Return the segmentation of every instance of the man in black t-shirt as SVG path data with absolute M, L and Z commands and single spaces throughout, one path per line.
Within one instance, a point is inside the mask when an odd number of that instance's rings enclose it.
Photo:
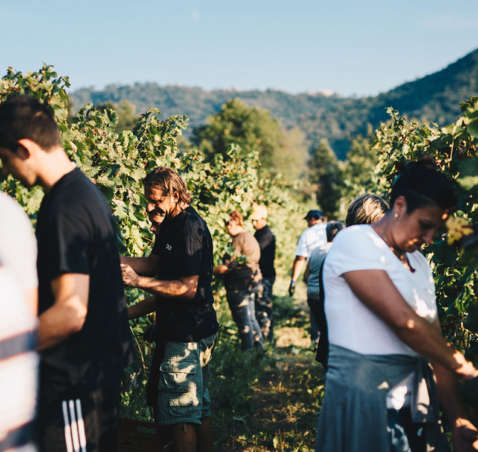
M 145 178 L 145 192 L 149 217 L 157 234 L 156 242 L 151 255 L 145 258 L 122 257 L 123 280 L 125 284 L 151 292 L 153 296 L 130 308 L 130 319 L 155 311 L 157 316 L 156 335 L 157 349 L 151 372 L 158 377 L 150 379 L 150 386 L 158 384 L 158 393 L 148 401 L 153 405 L 157 421 L 163 428 L 163 438 L 171 431 L 177 450 L 194 452 L 213 450 L 213 445 L 210 418 L 210 400 L 207 388 L 207 365 L 210 359 L 218 326 L 214 309 L 212 291 L 213 249 L 211 236 L 205 222 L 190 205 L 191 197 L 184 182 L 177 173 L 168 168 L 159 167 Z
M 256 298 L 256 302 L 255 306 L 256 316 L 265 340 L 273 341 L 273 317 L 272 313 L 273 301 L 273 295 L 272 291 L 276 276 L 274 264 L 276 244 L 275 237 L 267 224 L 267 210 L 265 206 L 255 205 L 251 214 L 251 219 L 253 226 L 256 230 L 254 236 L 258 242 L 261 250 L 261 255 L 259 263 L 262 275 L 261 289 Z
M 27 96 L 13 96 L 0 105 L 0 155 L 5 169 L 29 187 L 38 184 L 46 191 L 38 216 L 37 226 L 39 293 L 39 327 L 40 371 L 38 421 L 38 441 L 40 450 L 49 452 L 79 450 L 110 452 L 117 450 L 120 381 L 131 347 L 114 224 L 109 207 L 99 191 L 68 158 L 61 145 L 60 133 L 48 109 L 37 101 Z

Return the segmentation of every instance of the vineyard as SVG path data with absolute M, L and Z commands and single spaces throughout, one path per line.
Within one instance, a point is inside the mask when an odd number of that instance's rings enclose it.
M 136 117 L 130 128 L 119 127 L 120 118 L 116 109 L 108 106 L 96 108 L 89 104 L 74 113 L 67 91 L 70 82 L 45 64 L 38 72 L 23 74 L 10 68 L 0 82 L 0 102 L 13 93 L 30 94 L 49 104 L 61 129 L 64 147 L 70 157 L 101 190 L 109 201 L 118 224 L 120 250 L 122 254 L 141 256 L 150 252 L 153 238 L 145 208 L 142 181 L 148 171 L 158 166 L 170 166 L 181 174 L 193 196 L 193 205 L 207 222 L 213 236 L 216 264 L 227 251 L 230 241 L 223 226 L 229 212 L 237 208 L 247 218 L 254 202 L 266 205 L 269 212 L 269 224 L 277 239 L 276 267 L 278 271 L 275 294 L 276 345 L 268 347 L 264 356 L 239 351 L 237 332 L 229 312 L 221 283 L 215 285 L 215 303 L 221 327 L 212 367 L 210 383 L 217 450 L 280 451 L 312 451 L 323 388 L 323 369 L 316 363 L 308 335 L 308 317 L 305 311 L 305 289 L 300 287 L 294 299 L 286 295 L 288 278 L 298 236 L 305 227 L 304 213 L 318 204 L 332 217 L 342 220 L 348 203 L 356 196 L 366 191 L 386 195 L 392 181 L 406 159 L 431 159 L 456 181 L 460 199 L 457 211 L 447 224 L 448 228 L 425 252 L 431 261 L 435 274 L 440 316 L 446 337 L 478 366 L 478 248 L 474 234 L 478 233 L 478 98 L 463 99 L 462 114 L 455 122 L 445 127 L 409 119 L 390 109 L 390 119 L 366 138 L 356 137 L 345 162 L 338 162 L 324 143 L 314 143 L 308 170 L 294 181 L 287 177 L 287 165 L 271 167 L 270 162 L 278 161 L 272 137 L 267 147 L 254 146 L 254 128 L 245 139 L 234 139 L 234 123 L 213 129 L 212 125 L 228 120 L 227 115 L 219 113 L 202 132 L 196 144 L 186 143 L 182 133 L 188 125 L 186 116 L 161 117 L 159 111 L 153 110 Z M 152 417 L 144 402 L 144 390 L 153 346 L 142 337 L 153 319 L 148 317 L 131 323 L 138 358 L 126 375 L 122 397 L 123 417 L 149 421 Z M 23 205 L 34 222 L 43 193 L 41 189 L 27 190 L 11 178 L 6 178 L 0 185 Z M 127 289 L 128 303 L 134 303 L 145 295 L 138 289 Z M 271 128 L 275 126 L 263 115 L 258 117 Z M 219 152 L 214 140 L 225 144 Z M 227 108 L 243 108 L 235 104 Z M 327 199 L 335 202 L 324 205 Z

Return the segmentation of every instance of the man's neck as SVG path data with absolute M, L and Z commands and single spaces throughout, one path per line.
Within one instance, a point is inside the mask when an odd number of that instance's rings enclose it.
M 176 217 L 189 207 L 189 205 L 185 203 L 181 202 L 178 202 L 173 210 L 169 215 L 172 218 Z
M 42 155 L 42 168 L 38 178 L 38 182 L 47 192 L 65 175 L 70 172 L 75 168 L 75 163 L 71 162 L 62 148 L 58 148 Z

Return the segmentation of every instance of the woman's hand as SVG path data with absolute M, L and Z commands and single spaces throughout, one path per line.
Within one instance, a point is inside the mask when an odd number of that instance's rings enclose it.
M 461 354 L 457 353 L 455 357 L 457 361 L 459 361 L 461 365 L 456 369 L 456 374 L 465 380 L 469 380 L 478 377 L 478 371 L 471 362 L 467 361 Z
M 467 419 L 460 417 L 455 420 L 453 431 L 453 435 L 455 450 L 455 452 L 463 452 L 478 451 L 478 429 Z
M 214 267 L 214 271 L 213 269 L 214 274 L 218 275 L 222 275 L 228 272 L 229 271 L 229 267 L 227 265 L 223 264 L 222 264 Z

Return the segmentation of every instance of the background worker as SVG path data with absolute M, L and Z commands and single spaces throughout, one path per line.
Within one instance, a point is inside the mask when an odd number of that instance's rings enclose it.
M 307 302 L 310 312 L 310 322 L 311 324 L 310 331 L 312 343 L 317 343 L 322 332 L 320 326 L 321 322 L 320 315 L 320 291 L 321 293 L 320 269 L 336 235 L 345 227 L 343 223 L 339 222 L 329 222 L 326 227 L 327 244 L 325 248 L 318 247 L 313 250 L 307 264 L 304 274 L 304 281 L 307 285 Z
M 259 244 L 261 253 L 259 264 L 262 275 L 261 288 L 255 301 L 255 313 L 265 341 L 273 341 L 273 316 L 272 312 L 273 306 L 273 285 L 275 281 L 276 274 L 274 264 L 276 245 L 275 237 L 267 224 L 267 210 L 265 206 L 258 205 L 254 205 L 250 218 L 253 226 L 256 231 L 253 235 Z
M 237 211 L 233 211 L 225 225 L 227 233 L 232 237 L 233 256 L 224 256 L 224 264 L 219 265 L 214 268 L 215 274 L 223 277 L 225 285 L 227 298 L 233 319 L 238 327 L 242 350 L 248 350 L 256 346 L 263 350 L 263 336 L 255 315 L 255 299 L 260 288 L 261 274 L 259 265 L 260 255 L 260 246 L 252 234 L 244 229 L 243 216 Z
M 154 295 L 131 307 L 129 311 L 131 319 L 156 310 L 156 339 L 159 357 L 156 361 L 160 373 L 155 410 L 157 422 L 162 426 L 163 436 L 172 431 L 175 449 L 182 452 L 213 451 L 213 442 L 210 415 L 210 399 L 208 389 L 208 367 L 218 328 L 211 285 L 213 272 L 213 248 L 211 236 L 205 222 L 190 205 L 192 198 L 180 176 L 170 168 L 159 167 L 146 176 L 144 183 L 148 214 L 157 231 L 156 242 L 150 257 L 144 258 L 122 257 L 123 280 L 127 285 L 145 290 Z
M 295 290 L 297 278 L 298 278 L 304 264 L 310 256 L 312 250 L 318 247 L 325 248 L 327 244 L 326 232 L 325 229 L 327 220 L 322 211 L 316 209 L 314 210 L 310 210 L 304 218 L 306 220 L 308 227 L 301 235 L 299 239 L 291 272 L 291 278 L 288 291 L 290 296 L 293 296 Z

